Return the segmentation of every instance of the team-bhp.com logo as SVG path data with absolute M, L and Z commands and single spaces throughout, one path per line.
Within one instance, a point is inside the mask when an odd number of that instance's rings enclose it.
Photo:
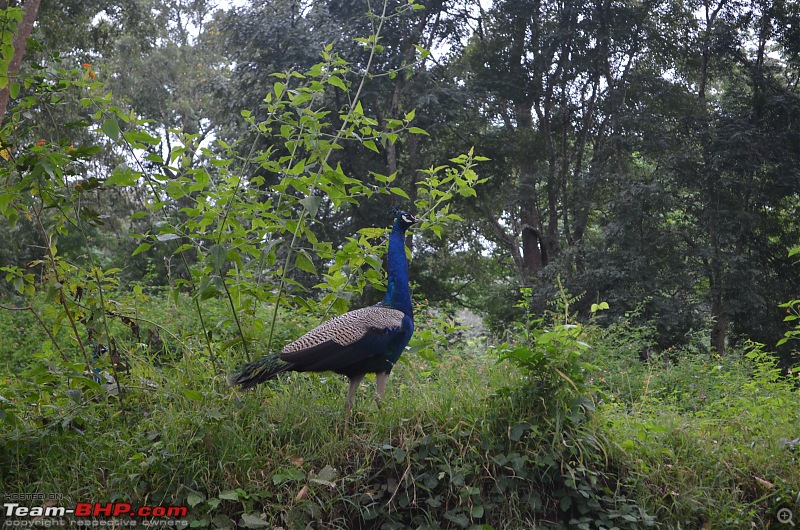
M 3 506 L 5 521 L 3 526 L 8 527 L 96 526 L 134 527 L 139 525 L 153 527 L 185 528 L 189 523 L 184 519 L 188 514 L 188 508 L 184 506 L 145 506 L 135 507 L 128 503 L 77 503 L 74 507 L 58 506 L 24 506 L 17 502 L 5 502 Z
M 74 517 L 91 517 L 110 516 L 117 517 L 121 516 L 138 517 L 186 517 L 188 513 L 187 507 L 182 506 L 156 506 L 152 507 L 146 506 L 139 507 L 135 509 L 128 503 L 108 503 L 104 504 L 96 503 L 78 503 L 74 510 Z

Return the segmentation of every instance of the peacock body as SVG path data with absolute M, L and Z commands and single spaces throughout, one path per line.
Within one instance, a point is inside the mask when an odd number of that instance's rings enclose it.
M 408 265 L 405 250 L 405 232 L 417 219 L 407 212 L 398 212 L 389 238 L 388 259 L 388 280 L 387 291 L 382 301 L 375 305 L 351 311 L 330 319 L 287 345 L 279 352 L 247 364 L 231 379 L 231 384 L 247 389 L 287 371 L 305 372 L 309 371 L 318 372 L 330 371 L 347 376 L 350 382 L 346 407 L 346 416 L 350 414 L 357 388 L 367 373 L 375 373 L 377 384 L 377 400 L 380 404 L 391 370 L 402 354 L 414 331 L 414 324 L 408 276 Z

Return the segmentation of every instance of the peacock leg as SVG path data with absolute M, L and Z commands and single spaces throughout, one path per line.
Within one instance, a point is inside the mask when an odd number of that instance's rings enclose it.
M 345 411 L 345 415 L 348 419 L 353 408 L 355 396 L 357 389 L 364 377 L 364 373 L 359 375 L 351 376 L 349 378 L 349 387 L 346 406 Z
M 385 391 L 388 382 L 389 374 L 387 373 L 377 373 L 376 376 L 376 391 L 377 389 L 376 401 L 379 408 L 381 407 L 382 397 Z

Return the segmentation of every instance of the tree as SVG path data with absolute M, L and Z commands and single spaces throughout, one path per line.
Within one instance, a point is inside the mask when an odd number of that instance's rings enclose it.
M 495 240 L 511 253 L 522 281 L 531 284 L 562 248 L 577 245 L 583 238 L 588 226 L 595 196 L 601 192 L 605 174 L 619 170 L 624 157 L 618 141 L 623 132 L 616 121 L 632 67 L 640 60 L 653 27 L 650 20 L 657 6 L 652 4 L 631 5 L 609 1 L 585 2 L 554 2 L 531 0 L 524 2 L 496 2 L 487 14 L 482 31 L 474 35 L 466 54 L 469 74 L 467 80 L 479 96 L 485 113 L 513 147 L 509 154 L 513 174 L 501 181 L 506 200 L 500 211 L 486 212 Z
M 675 131 L 684 139 L 683 147 L 671 162 L 670 169 L 677 182 L 692 199 L 685 209 L 696 229 L 690 250 L 708 287 L 704 295 L 712 318 L 711 345 L 720 355 L 726 353 L 729 329 L 754 332 L 750 335 L 765 341 L 771 333 L 755 332 L 759 326 L 753 320 L 771 321 L 777 316 L 775 290 L 780 271 L 786 268 L 785 249 L 790 243 L 785 236 L 796 232 L 796 222 L 776 223 L 768 220 L 786 209 L 786 199 L 798 193 L 797 170 L 786 165 L 787 160 L 797 160 L 797 150 L 793 147 L 796 128 L 784 119 L 798 112 L 798 101 L 781 72 L 783 65 L 769 58 L 767 51 L 776 30 L 775 11 L 771 3 L 744 4 L 722 0 L 701 2 L 695 29 L 686 42 L 684 76 L 695 81 L 692 93 L 697 100 L 686 117 L 684 131 Z
M 27 40 L 30 36 L 38 13 L 41 0 L 26 0 L 22 8 L 23 12 L 18 24 L 13 24 L 9 16 L 9 2 L 5 0 L 0 0 L 0 9 L 4 18 L 5 34 L 8 35 L 10 29 L 14 28 L 12 41 L 13 51 L 10 60 L 6 63 L 9 58 L 4 50 L 1 70 L 5 72 L 5 76 L 0 76 L 0 120 L 6 113 L 11 95 L 11 76 L 19 72 L 25 52 Z M 6 42 L 6 36 L 3 41 Z

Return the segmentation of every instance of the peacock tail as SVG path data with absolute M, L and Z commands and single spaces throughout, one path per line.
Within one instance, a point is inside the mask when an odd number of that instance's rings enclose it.
M 230 379 L 229 383 L 232 385 L 238 385 L 243 389 L 247 389 L 273 378 L 283 372 L 292 368 L 292 364 L 282 361 L 278 354 L 272 354 L 246 364 L 234 375 Z

